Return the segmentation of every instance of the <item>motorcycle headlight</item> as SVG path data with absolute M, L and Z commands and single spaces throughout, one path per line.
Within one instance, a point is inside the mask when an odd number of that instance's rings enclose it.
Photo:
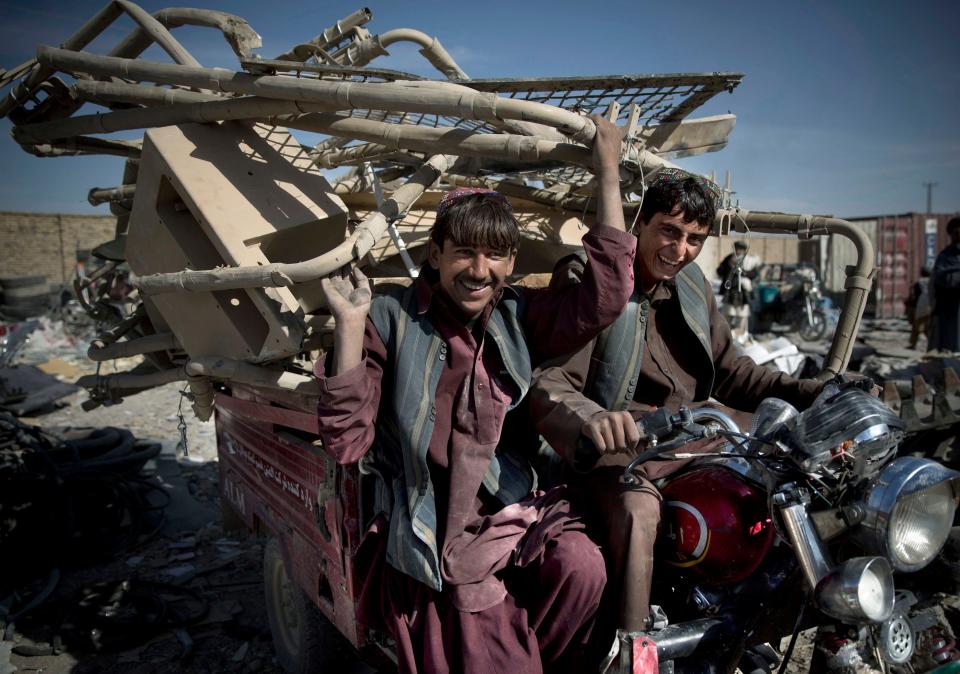
M 913 457 L 900 457 L 888 464 L 880 473 L 867 498 L 866 514 L 857 537 L 872 553 L 885 555 L 896 570 L 910 572 L 923 568 L 933 560 L 948 538 L 956 510 L 960 485 L 960 473 L 949 469 L 934 461 Z
M 817 603 L 824 612 L 833 617 L 846 622 L 860 623 L 866 621 L 877 623 L 887 620 L 894 610 L 894 584 L 890 564 L 882 557 L 859 557 L 848 560 L 832 571 L 818 583 L 815 592 Z

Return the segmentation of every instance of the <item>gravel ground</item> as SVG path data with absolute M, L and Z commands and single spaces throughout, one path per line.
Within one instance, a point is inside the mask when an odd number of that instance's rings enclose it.
M 79 405 L 88 397 L 85 391 L 80 391 L 62 400 L 64 407 L 34 420 L 45 428 L 64 427 L 92 427 L 115 426 L 129 429 L 137 438 L 179 441 L 178 412 L 183 384 L 173 383 L 139 393 L 126 399 L 118 405 L 99 407 L 86 413 Z M 216 461 L 216 445 L 214 420 L 203 422 L 194 417 L 188 400 L 184 400 L 181 410 L 186 426 L 188 454 L 190 459 L 201 462 Z

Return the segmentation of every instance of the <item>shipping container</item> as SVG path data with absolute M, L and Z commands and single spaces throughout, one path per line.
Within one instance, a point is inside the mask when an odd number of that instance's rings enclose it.
M 904 303 L 914 282 L 920 277 L 921 270 L 925 265 L 932 268 L 936 256 L 948 242 L 945 225 L 955 214 L 906 213 L 898 215 L 886 215 L 847 219 L 863 228 L 871 239 L 876 251 L 877 274 L 866 312 L 878 318 L 902 318 L 906 316 Z M 854 250 L 852 244 L 840 237 L 831 237 L 829 248 L 829 274 L 828 289 L 835 292 L 842 291 L 845 266 L 853 263 Z

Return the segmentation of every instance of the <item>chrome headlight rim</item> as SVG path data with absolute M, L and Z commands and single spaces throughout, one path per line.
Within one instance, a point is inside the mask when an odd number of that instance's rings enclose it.
M 818 583 L 815 589 L 816 603 L 823 612 L 839 620 L 860 624 L 867 623 L 882 623 L 892 616 L 895 605 L 895 593 L 892 568 L 888 560 L 881 556 L 854 558 L 847 560 L 835 568 Z
M 861 524 L 858 537 L 871 553 L 885 556 L 896 571 L 913 572 L 926 567 L 936 556 L 940 548 L 932 551 L 924 560 L 914 563 L 901 559 L 891 547 L 891 523 L 899 501 L 904 498 L 945 483 L 950 483 L 955 509 L 960 493 L 960 473 L 946 467 L 934 460 L 917 457 L 898 457 L 882 469 L 870 490 L 865 505 L 865 517 Z M 943 537 L 945 541 L 953 521 L 946 523 Z

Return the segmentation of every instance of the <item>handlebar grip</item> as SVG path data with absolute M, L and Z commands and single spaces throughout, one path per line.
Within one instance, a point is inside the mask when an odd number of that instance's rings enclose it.
M 581 434 L 577 440 L 575 450 L 577 456 L 599 456 L 600 453 L 594 442 L 587 437 Z M 641 438 L 641 443 L 649 437 L 646 425 L 640 421 L 636 421 L 637 428 Z
M 642 416 L 638 422 L 638 427 L 642 436 L 651 436 L 661 439 L 674 431 L 674 418 L 668 408 L 660 407 L 653 411 Z

